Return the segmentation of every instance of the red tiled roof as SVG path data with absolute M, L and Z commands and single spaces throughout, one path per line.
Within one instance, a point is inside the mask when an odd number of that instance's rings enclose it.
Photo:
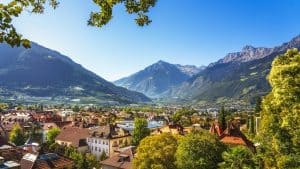
M 58 159 L 50 160 L 46 161 L 48 160 L 40 160 L 40 159 L 36 161 L 33 167 L 33 169 L 44 169 L 61 168 L 66 168 L 73 165 L 73 161 L 67 158 L 61 156 L 60 155 Z
M 101 165 L 113 167 L 119 169 L 131 169 L 133 168 L 132 164 L 134 151 L 134 147 L 129 147 L 129 148 L 105 160 L 100 162 Z
M 66 142 L 71 142 L 71 145 L 75 147 L 80 147 L 81 142 L 83 142 L 80 140 L 85 140 L 88 136 L 89 138 L 89 130 L 87 128 L 71 127 L 67 127 L 63 129 L 62 129 L 60 133 L 56 138 L 55 140 Z
M 238 145 L 242 145 L 246 146 L 252 150 L 253 151 L 255 151 L 255 147 L 253 143 L 249 140 L 247 138 L 233 122 L 230 122 L 228 125 L 226 130 L 221 134 L 220 138 L 221 142 L 225 143 L 226 144 Z
M 240 137 L 228 136 L 224 136 L 221 140 L 221 142 L 228 144 L 232 144 L 241 145 L 247 146 L 246 142 Z

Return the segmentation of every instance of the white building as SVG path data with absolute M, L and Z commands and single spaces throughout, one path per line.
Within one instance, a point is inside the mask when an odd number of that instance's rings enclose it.
M 129 132 L 121 128 L 111 125 L 109 126 L 102 126 L 91 129 L 91 133 L 93 133 L 87 139 L 88 148 L 91 153 L 92 154 L 96 156 L 99 161 L 101 154 L 104 153 L 109 157 L 113 155 L 115 151 L 122 147 L 130 145 L 131 141 L 131 136 Z

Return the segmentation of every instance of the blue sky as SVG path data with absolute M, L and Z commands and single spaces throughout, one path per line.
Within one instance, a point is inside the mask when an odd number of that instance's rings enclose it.
M 300 34 L 300 15 L 299 11 L 300 1 L 296 0 L 158 0 L 156 7 L 151 9 L 150 16 L 153 21 L 148 27 L 139 27 L 134 24 L 134 16 L 125 13 L 124 6 L 117 6 L 114 10 L 114 18 L 107 26 L 100 28 L 91 27 L 86 25 L 90 11 L 99 9 L 89 0 L 60 0 L 61 4 L 57 10 L 46 10 L 46 14 L 40 15 L 26 13 L 19 17 L 15 22 L 18 31 L 31 40 L 68 56 L 88 69 L 108 80 L 114 80 L 131 74 L 159 60 L 163 60 L 171 63 L 201 65 L 206 65 L 223 57 L 226 53 L 238 51 L 245 45 L 272 47 L 288 41 L 293 37 Z

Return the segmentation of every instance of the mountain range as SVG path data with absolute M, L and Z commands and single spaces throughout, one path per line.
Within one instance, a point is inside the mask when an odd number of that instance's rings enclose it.
M 151 100 L 141 93 L 130 91 L 124 88 L 116 86 L 110 82 L 107 81 L 73 61 L 68 57 L 63 55 L 58 52 L 49 49 L 32 42 L 30 50 L 21 47 L 13 48 L 5 44 L 0 44 L 0 99 L 5 99 L 29 101 L 39 101 L 43 100 L 48 101 L 52 101 L 60 103 L 74 101 L 74 102 L 89 103 L 111 103 L 113 104 L 126 103 L 147 102 Z
M 77 103 L 114 104 L 122 104 L 146 102 L 152 101 L 149 97 L 166 102 L 187 103 L 196 104 L 219 103 L 238 101 L 253 103 L 258 96 L 263 96 L 271 90 L 267 79 L 273 59 L 280 54 L 284 53 L 291 48 L 300 48 L 300 35 L 287 42 L 272 48 L 247 46 L 243 47 L 240 52 L 229 53 L 221 59 L 205 67 L 203 66 L 199 67 L 191 65 L 170 64 L 164 61 L 159 61 L 134 74 L 111 83 L 73 61 L 68 57 L 57 52 L 32 42 L 30 50 L 21 47 L 13 48 L 5 44 L 0 44 L 0 100 L 19 100 L 25 102 L 41 102 L 68 103 L 73 102 Z
M 157 98 L 161 96 L 165 92 L 171 88 L 177 86 L 190 78 L 205 68 L 203 67 L 198 67 L 190 65 L 171 64 L 161 60 L 153 64 L 138 72 L 128 77 L 123 78 L 114 82 L 114 84 L 127 88 L 127 89 L 137 91 L 143 93 L 148 96 L 152 98 Z
M 274 48 L 256 47 L 248 45 L 242 48 L 240 52 L 229 53 L 224 57 L 216 62 L 210 64 L 203 69 L 198 69 L 195 72 L 188 75 L 178 70 L 180 66 L 171 64 L 164 62 L 159 62 L 126 78 L 116 81 L 115 84 L 125 87 L 131 90 L 142 92 L 150 97 L 157 96 L 163 100 L 169 102 L 186 102 L 196 104 L 206 104 L 207 102 L 222 103 L 228 101 L 241 100 L 248 103 L 254 103 L 256 98 L 264 95 L 270 91 L 270 87 L 267 80 L 267 76 L 271 68 L 271 64 L 274 58 L 280 54 L 291 48 L 300 48 L 300 36 L 297 36 L 290 41 Z

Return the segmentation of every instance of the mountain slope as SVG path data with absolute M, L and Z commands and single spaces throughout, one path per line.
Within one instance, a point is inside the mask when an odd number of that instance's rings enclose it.
M 131 90 L 137 91 L 143 93 L 148 96 L 153 98 L 158 97 L 164 92 L 171 88 L 176 86 L 180 84 L 184 81 L 188 79 L 192 76 L 200 72 L 201 69 L 195 66 L 186 65 L 188 66 L 176 65 L 172 64 L 162 61 L 158 61 L 158 62 L 128 77 L 115 81 L 114 84 L 124 87 Z
M 186 81 L 179 86 L 171 89 L 164 93 L 164 98 L 172 98 L 176 100 L 195 101 L 193 102 L 210 101 L 216 102 L 225 101 L 229 99 L 239 100 L 243 100 L 247 102 L 252 102 L 258 96 L 264 95 L 271 89 L 266 78 L 269 73 L 273 59 L 278 55 L 284 53 L 287 49 L 294 48 L 300 48 L 300 36 L 297 36 L 287 43 L 285 43 L 280 46 L 272 48 L 256 48 L 248 46 L 244 47 L 241 52 L 233 53 L 229 54 L 222 59 L 215 63 L 211 64 L 197 75 Z
M 125 103 L 149 101 L 147 97 L 139 93 L 130 91 L 124 88 L 118 87 L 100 77 L 84 68 L 80 65 L 74 62 L 69 58 L 55 51 L 43 47 L 33 42 L 31 49 L 17 48 L 11 48 L 10 46 L 3 44 L 0 45 L 0 93 L 3 97 L 2 99 L 10 98 L 19 99 L 41 97 L 48 98 L 52 100 L 61 100 L 68 101 L 72 100 L 102 103 L 112 102 Z

